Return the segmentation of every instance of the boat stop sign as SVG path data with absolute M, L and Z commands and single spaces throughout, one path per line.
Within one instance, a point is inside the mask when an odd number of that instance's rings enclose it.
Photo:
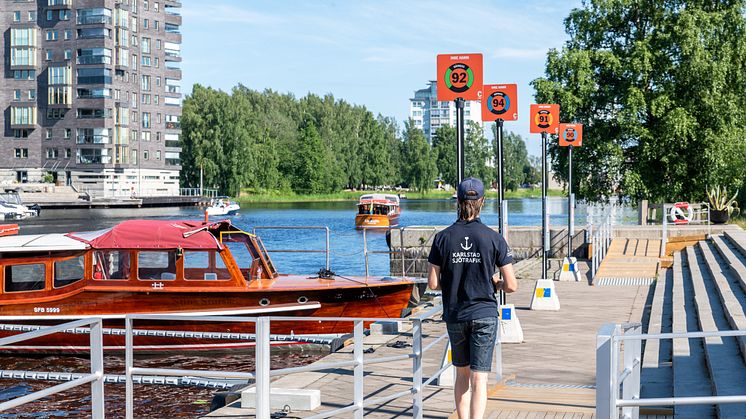
M 571 146 L 578 147 L 582 146 L 583 124 L 560 124 L 559 129 L 559 146 Z
M 448 101 L 455 100 L 460 98 L 464 100 L 480 100 L 482 91 L 483 77 L 483 56 L 479 53 L 474 53 L 470 54 L 439 54 L 437 57 L 437 101 Z
M 541 133 L 558 134 L 559 128 L 560 112 L 560 108 L 558 104 L 530 104 L 530 133 Z
M 484 85 L 482 95 L 482 119 L 486 121 L 494 121 L 498 119 L 505 121 L 516 121 L 518 118 L 518 109 L 517 88 L 517 84 L 491 84 L 489 85 Z

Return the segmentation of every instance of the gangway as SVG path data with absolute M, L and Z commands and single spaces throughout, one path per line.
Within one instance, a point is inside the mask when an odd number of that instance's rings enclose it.
M 661 240 L 614 238 L 594 278 L 594 285 L 648 285 L 654 282 L 656 278 L 660 261 L 659 255 Z

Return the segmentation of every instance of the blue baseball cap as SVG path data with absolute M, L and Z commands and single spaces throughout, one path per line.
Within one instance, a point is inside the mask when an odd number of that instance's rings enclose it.
M 484 187 L 482 182 L 478 179 L 470 177 L 463 180 L 459 185 L 457 191 L 457 198 L 460 200 L 476 200 L 482 198 L 484 195 Z M 475 194 L 469 194 L 469 192 L 475 192 Z

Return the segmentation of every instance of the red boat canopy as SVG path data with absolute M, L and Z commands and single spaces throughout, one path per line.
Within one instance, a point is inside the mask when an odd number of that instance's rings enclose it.
M 128 220 L 108 229 L 88 232 L 68 233 L 67 236 L 88 244 L 93 248 L 106 249 L 122 248 L 151 249 L 175 249 L 179 247 L 183 249 L 203 249 L 222 250 L 222 246 L 216 237 L 211 231 L 225 231 L 236 230 L 228 220 L 204 223 L 199 221 L 169 220 Z

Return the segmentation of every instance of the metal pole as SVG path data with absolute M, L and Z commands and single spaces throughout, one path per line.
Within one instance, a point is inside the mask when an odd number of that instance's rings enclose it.
M 457 169 L 458 183 L 460 184 L 464 177 L 464 168 L 465 164 L 464 151 L 464 113 L 465 101 L 461 98 L 455 99 L 456 111 L 456 133 L 457 131 L 456 151 Z
M 133 386 L 132 371 L 133 365 L 133 320 L 127 316 L 125 319 L 125 372 L 126 394 L 126 419 L 134 419 L 134 413 L 133 406 L 134 408 Z
M 203 167 L 201 163 L 200 165 L 200 187 L 199 192 L 200 190 L 200 196 L 203 196 Z
M 362 419 L 364 415 L 364 410 L 363 406 L 364 398 L 364 350 L 363 346 L 364 332 L 364 325 L 362 320 L 357 320 L 354 322 L 353 359 L 355 363 L 354 370 L 354 403 L 357 408 L 354 414 L 354 419 Z
M 257 419 L 270 419 L 270 361 L 269 363 L 270 351 L 269 339 L 270 333 L 270 319 L 267 317 L 258 317 L 256 320 L 256 333 L 255 372 L 256 396 L 256 415 Z
M 614 324 L 604 324 L 598 332 L 596 342 L 596 416 L 600 418 L 614 418 L 615 404 L 614 389 L 612 380 L 612 376 L 617 374 L 617 370 L 613 363 L 612 348 L 613 344 L 612 340 L 616 327 Z
M 406 273 L 405 272 L 405 262 L 404 241 L 403 237 L 405 228 L 401 226 L 400 231 L 400 249 L 401 263 L 402 277 L 404 277 Z
M 542 131 L 542 166 L 541 170 L 542 174 L 542 234 L 543 241 L 542 260 L 542 279 L 548 278 L 547 274 L 548 252 L 547 243 L 549 240 L 548 236 L 549 234 L 548 218 L 546 216 L 548 208 L 547 207 L 547 176 L 546 154 L 547 133 Z
M 504 187 L 503 183 L 504 175 L 504 158 L 503 135 L 503 119 L 500 118 L 496 120 L 497 128 L 496 132 L 497 148 L 496 164 L 498 165 L 497 175 L 498 179 L 498 229 L 500 234 L 505 237 L 504 225 L 503 218 L 507 215 L 503 213 L 504 191 Z M 499 290 L 499 304 L 506 304 L 506 294 L 503 290 Z
M 416 318 L 412 320 L 413 331 L 412 329 L 413 337 L 413 413 L 413 419 L 422 419 L 424 408 L 423 404 L 422 383 L 423 374 L 422 367 L 422 324 L 420 319 Z
M 568 181 L 568 247 L 567 256 L 568 258 L 572 256 L 573 250 L 572 243 L 573 239 L 572 234 L 572 157 L 573 145 L 569 145 L 568 156 L 569 160 Z
M 100 375 L 98 379 L 91 382 L 91 395 L 92 417 L 96 419 L 102 419 L 105 417 L 104 408 L 104 374 L 103 351 L 103 342 L 102 319 L 99 318 L 96 322 L 90 325 L 90 351 L 91 373 Z
M 363 242 L 365 272 L 365 276 L 368 277 L 369 275 L 368 250 L 367 252 L 367 236 L 366 231 L 367 231 L 364 227 L 363 230 L 363 238 L 364 244 Z
M 325 227 L 326 237 L 326 257 L 325 261 L 326 265 L 326 269 L 329 270 L 330 268 L 330 231 L 329 226 Z

